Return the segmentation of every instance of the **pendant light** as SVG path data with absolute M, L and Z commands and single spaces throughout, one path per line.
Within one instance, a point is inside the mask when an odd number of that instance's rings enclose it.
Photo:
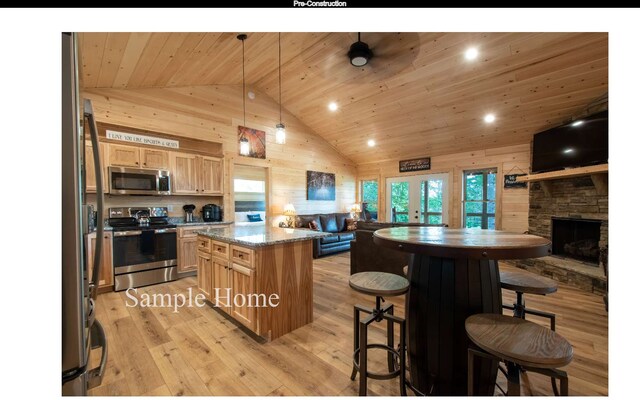
M 244 42 L 247 38 L 247 34 L 239 34 L 236 38 L 242 42 L 242 88 L 243 110 L 243 127 L 246 128 L 246 111 L 245 78 L 245 55 Z M 240 151 L 239 149 L 241 155 L 248 156 L 250 152 L 250 148 L 248 139 L 243 136 L 240 140 Z
M 281 87 L 282 89 L 281 76 L 281 34 L 279 31 L 278 40 L 278 60 L 279 66 L 278 70 L 279 80 L 279 100 L 280 118 L 280 122 L 276 126 L 276 144 L 285 144 L 286 138 L 285 126 L 282 122 L 282 92 Z

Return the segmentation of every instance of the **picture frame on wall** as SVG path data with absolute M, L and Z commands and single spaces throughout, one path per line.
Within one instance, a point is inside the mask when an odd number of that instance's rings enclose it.
M 315 171 L 307 171 L 307 200 L 335 200 L 335 174 Z

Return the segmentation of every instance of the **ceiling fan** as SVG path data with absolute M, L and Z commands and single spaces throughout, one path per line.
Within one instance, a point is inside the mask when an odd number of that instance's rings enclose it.
M 372 57 L 373 57 L 373 53 L 370 48 L 368 44 L 361 41 L 361 34 L 362 33 L 358 32 L 358 40 L 351 45 L 348 54 L 351 64 L 356 67 L 361 67 L 367 64 Z

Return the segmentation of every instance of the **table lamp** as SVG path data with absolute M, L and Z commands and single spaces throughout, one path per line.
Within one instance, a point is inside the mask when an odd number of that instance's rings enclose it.
M 293 205 L 294 204 L 289 203 L 284 206 L 284 210 L 283 214 L 288 217 L 287 218 L 287 223 L 288 227 L 294 227 L 294 222 L 292 217 L 296 215 L 296 211 Z
M 355 220 L 359 220 L 359 214 L 362 210 L 360 204 L 358 203 L 356 203 L 352 205 L 350 210 L 352 214 L 352 216 Z

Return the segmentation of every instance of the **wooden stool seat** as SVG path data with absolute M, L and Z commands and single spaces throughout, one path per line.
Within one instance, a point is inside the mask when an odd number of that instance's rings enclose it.
M 350 276 L 349 283 L 350 287 L 361 293 L 377 296 L 396 296 L 404 294 L 408 291 L 409 283 L 407 279 L 398 275 L 384 272 L 360 272 Z
M 502 288 L 522 293 L 544 295 L 556 292 L 558 288 L 557 284 L 554 280 L 522 270 L 523 271 L 500 271 L 500 279 Z
M 478 314 L 468 318 L 464 324 L 469 338 L 479 347 L 488 353 L 507 361 L 527 367 L 546 369 L 558 368 L 567 365 L 571 361 L 573 354 L 572 346 L 564 337 L 549 329 L 529 321 L 504 315 L 492 314 Z

